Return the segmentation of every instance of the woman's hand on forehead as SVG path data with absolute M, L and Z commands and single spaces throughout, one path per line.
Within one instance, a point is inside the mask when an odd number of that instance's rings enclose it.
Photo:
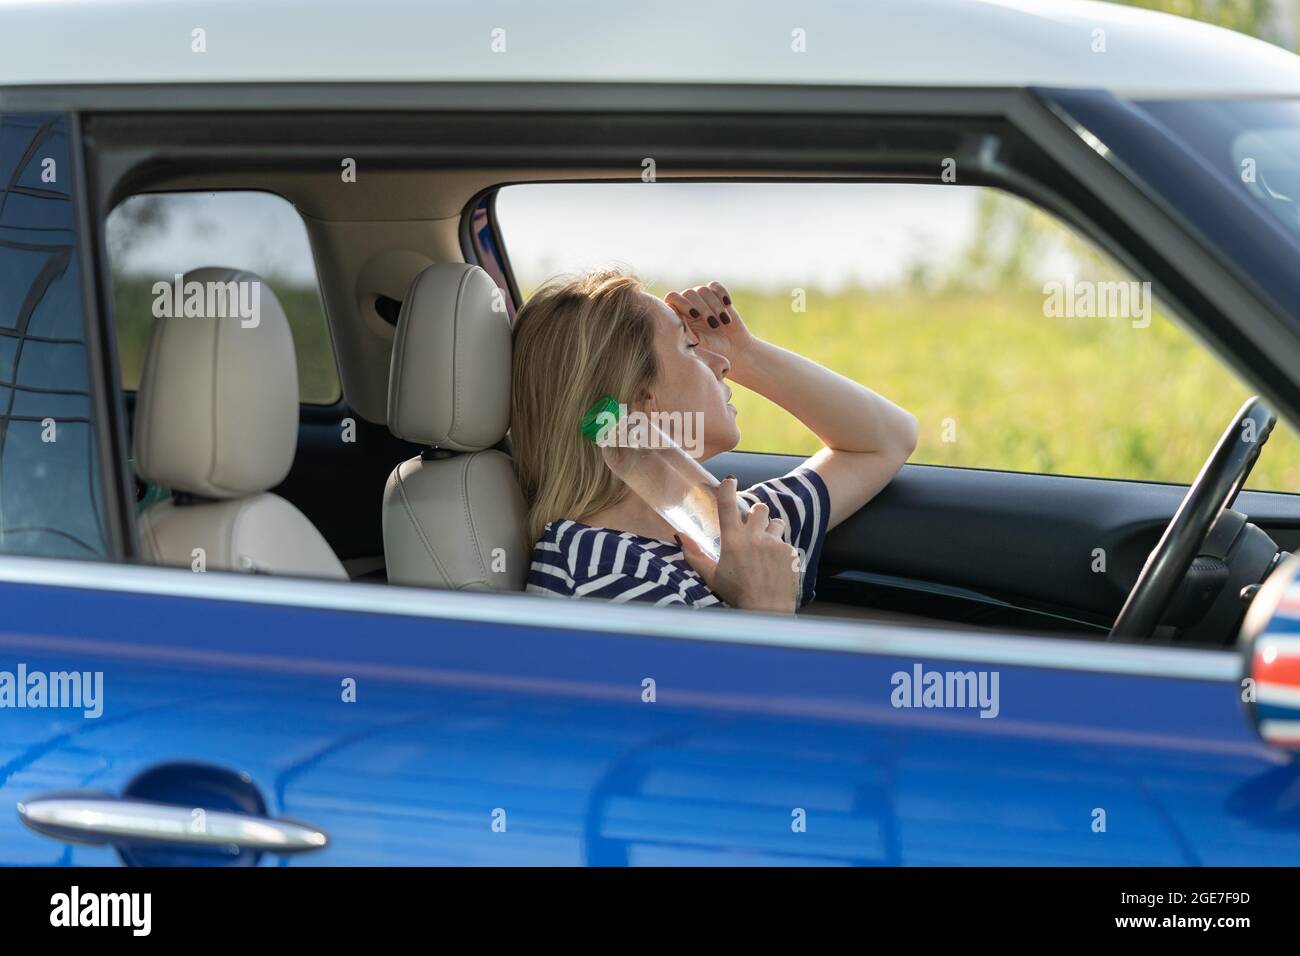
M 734 361 L 753 339 L 740 316 L 725 286 L 721 282 L 714 281 L 707 284 L 668 293 L 663 299 L 681 318 L 691 336 L 705 347 Z

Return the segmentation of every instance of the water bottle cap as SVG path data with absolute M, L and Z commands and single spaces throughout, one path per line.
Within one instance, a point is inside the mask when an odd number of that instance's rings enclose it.
M 609 394 L 597 400 L 584 415 L 580 426 L 582 434 L 591 441 L 596 442 L 601 431 L 606 425 L 608 421 L 603 420 L 606 413 L 613 415 L 613 421 L 617 422 L 621 416 L 622 409 L 619 402 Z

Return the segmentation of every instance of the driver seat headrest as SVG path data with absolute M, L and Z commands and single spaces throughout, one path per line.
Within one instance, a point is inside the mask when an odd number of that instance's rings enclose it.
M 408 441 L 457 452 L 480 451 L 500 444 L 509 429 L 512 344 L 509 320 L 498 287 L 482 268 L 464 263 L 446 262 L 430 266 L 416 276 L 402 305 L 392 351 L 387 410 L 387 425 L 393 434 Z
M 401 463 L 392 471 L 385 489 L 381 512 L 388 582 L 458 590 L 523 590 L 532 546 L 525 540 L 526 510 L 511 458 L 499 449 L 510 425 L 512 344 L 510 323 L 495 282 L 480 267 L 452 262 L 432 265 L 415 278 L 401 309 L 391 358 L 388 410 L 389 429 L 400 438 L 437 448 Z

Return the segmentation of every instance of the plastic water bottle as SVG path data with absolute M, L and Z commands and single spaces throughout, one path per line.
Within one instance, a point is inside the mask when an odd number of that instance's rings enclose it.
M 618 427 L 625 410 L 613 397 L 605 396 L 589 410 L 582 422 L 582 432 L 600 447 L 605 461 L 610 470 L 669 523 L 680 534 L 688 537 L 715 562 L 720 556 L 721 539 L 716 499 L 713 490 L 720 483 L 653 422 L 648 419 L 637 421 L 634 428 Z

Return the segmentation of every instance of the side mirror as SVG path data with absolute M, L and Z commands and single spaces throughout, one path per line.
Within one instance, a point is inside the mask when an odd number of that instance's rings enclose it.
M 1272 573 L 1256 594 L 1244 619 L 1239 641 L 1244 657 L 1243 679 L 1249 679 L 1243 699 L 1259 734 L 1264 741 L 1277 748 L 1300 755 L 1300 554 L 1288 556 Z

